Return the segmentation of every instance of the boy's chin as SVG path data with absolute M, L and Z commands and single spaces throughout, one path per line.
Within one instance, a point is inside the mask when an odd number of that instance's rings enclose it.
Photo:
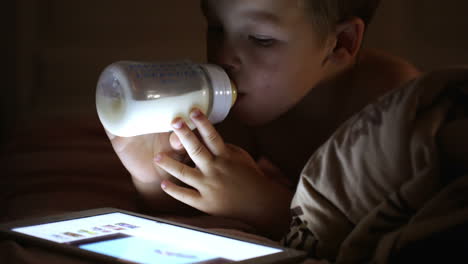
M 265 118 L 258 114 L 258 112 L 252 113 L 250 111 L 242 109 L 241 107 L 235 107 L 232 109 L 232 113 L 233 117 L 241 123 L 247 126 L 252 127 L 256 127 L 264 125 L 271 121 L 271 119 Z

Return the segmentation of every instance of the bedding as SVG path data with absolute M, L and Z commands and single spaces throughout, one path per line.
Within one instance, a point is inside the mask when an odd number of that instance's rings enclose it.
M 282 240 L 286 245 L 309 251 L 309 256 L 339 263 L 384 263 L 414 260 L 419 263 L 425 260 L 434 262 L 437 258 L 446 262 L 451 258 L 468 256 L 468 68 L 454 67 L 429 73 L 384 96 L 344 123 L 332 136 L 310 159 L 301 173 L 301 178 L 291 205 L 293 218 L 289 234 Z

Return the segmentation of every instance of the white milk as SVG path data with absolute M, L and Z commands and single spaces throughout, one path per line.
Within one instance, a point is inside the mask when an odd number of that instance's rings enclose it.
M 125 102 L 122 100 L 109 99 L 109 97 L 99 96 L 96 103 L 100 105 L 99 115 L 104 126 L 113 134 L 125 137 L 157 132 L 167 132 L 172 130 L 171 122 L 177 117 L 182 117 L 193 130 L 194 126 L 186 115 L 195 107 L 199 108 L 205 115 L 208 111 L 209 105 L 209 97 L 206 91 L 196 91 L 187 94 L 157 99 L 137 101 L 138 100 L 128 100 Z

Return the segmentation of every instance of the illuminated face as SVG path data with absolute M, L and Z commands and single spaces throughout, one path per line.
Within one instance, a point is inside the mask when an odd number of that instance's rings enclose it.
M 207 40 L 208 61 L 223 66 L 238 87 L 239 98 L 232 112 L 248 125 L 261 125 L 276 118 L 296 104 L 299 100 L 325 76 L 325 71 L 323 63 L 327 55 L 325 45 L 321 45 L 317 34 L 314 30 L 311 20 L 306 15 L 305 11 L 299 6 L 298 1 L 288 0 L 202 0 L 202 7 L 208 23 Z

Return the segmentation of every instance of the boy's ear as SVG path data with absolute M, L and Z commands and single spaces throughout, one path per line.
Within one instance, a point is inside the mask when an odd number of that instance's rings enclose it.
M 360 50 L 364 34 L 365 28 L 365 24 L 363 20 L 359 18 L 355 17 L 347 20 L 337 25 L 334 35 L 334 40 L 329 52 L 327 59 L 331 62 L 335 64 L 343 64 L 347 65 L 354 62 L 354 60 Z

